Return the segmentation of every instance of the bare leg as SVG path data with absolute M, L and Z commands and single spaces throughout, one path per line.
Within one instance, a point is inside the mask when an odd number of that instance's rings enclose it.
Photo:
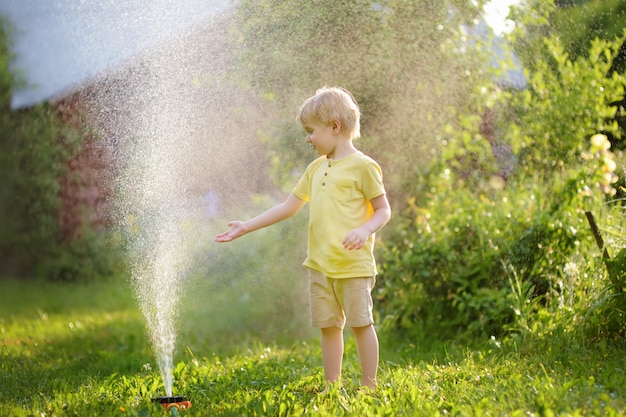
M 342 361 L 344 348 L 343 341 L 343 330 L 336 327 L 321 328 L 321 334 L 322 356 L 325 375 L 326 383 L 329 384 L 339 381 L 341 374 Z
M 377 335 L 373 325 L 369 325 L 364 327 L 353 327 L 351 329 L 355 337 L 357 350 L 362 373 L 361 382 L 362 386 L 375 390 L 377 385 L 377 381 L 376 379 L 378 367 L 379 355 L 379 347 Z

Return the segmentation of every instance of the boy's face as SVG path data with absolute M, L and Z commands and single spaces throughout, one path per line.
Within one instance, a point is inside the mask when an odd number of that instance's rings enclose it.
M 332 159 L 338 142 L 338 134 L 339 130 L 337 122 L 329 125 L 320 123 L 312 123 L 304 126 L 306 134 L 305 140 L 314 148 L 318 156 L 322 156 L 325 155 Z

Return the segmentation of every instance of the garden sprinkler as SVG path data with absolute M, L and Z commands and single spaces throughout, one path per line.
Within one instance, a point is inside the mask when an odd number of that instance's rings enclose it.
M 174 396 L 170 397 L 160 397 L 152 398 L 152 401 L 160 404 L 174 417 L 180 415 L 178 411 L 191 408 L 191 403 L 186 397 L 180 396 Z

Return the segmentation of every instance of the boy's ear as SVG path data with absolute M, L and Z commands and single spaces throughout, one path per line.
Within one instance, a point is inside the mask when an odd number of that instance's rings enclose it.
M 338 120 L 336 119 L 332 121 L 332 125 L 333 133 L 339 133 L 341 130 L 341 122 Z

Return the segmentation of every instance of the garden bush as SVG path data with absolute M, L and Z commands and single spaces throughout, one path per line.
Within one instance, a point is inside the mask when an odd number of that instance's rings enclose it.
M 624 39 L 594 42 L 588 58 L 579 57 L 572 63 L 553 37 L 543 42 L 553 61 L 535 63 L 528 75 L 528 88 L 517 91 L 491 87 L 490 101 L 476 107 L 476 114 L 485 114 L 485 107 L 496 108 L 495 136 L 485 137 L 479 123 L 466 115 L 461 115 L 455 125 L 446 130 L 439 159 L 432 164 L 428 174 L 419 179 L 421 185 L 381 250 L 381 273 L 378 297 L 385 326 L 416 337 L 428 334 L 447 336 L 462 334 L 482 337 L 507 333 L 543 333 L 533 323 L 543 322 L 541 317 L 552 317 L 544 326 L 559 326 L 565 308 L 576 318 L 586 317 L 590 305 L 599 295 L 599 289 L 612 285 L 600 263 L 600 270 L 590 271 L 587 263 L 598 254 L 583 211 L 592 208 L 604 213 L 605 195 L 610 199 L 605 204 L 620 210 L 619 203 L 614 200 L 617 165 L 623 166 L 623 154 L 601 153 L 590 140 L 594 134 L 607 134 L 621 140 L 623 133 L 614 118 L 625 110 L 614 105 L 624 94 L 624 74 L 614 73 L 607 77 L 612 60 Z M 506 176 L 496 174 L 497 156 L 485 152 L 496 137 L 498 145 L 508 147 L 517 162 L 514 172 Z M 608 327 L 616 319 L 594 317 Z M 604 305 L 619 295 L 609 289 Z M 606 227 L 620 227 L 619 221 Z M 575 285 L 563 284 L 575 278 Z

